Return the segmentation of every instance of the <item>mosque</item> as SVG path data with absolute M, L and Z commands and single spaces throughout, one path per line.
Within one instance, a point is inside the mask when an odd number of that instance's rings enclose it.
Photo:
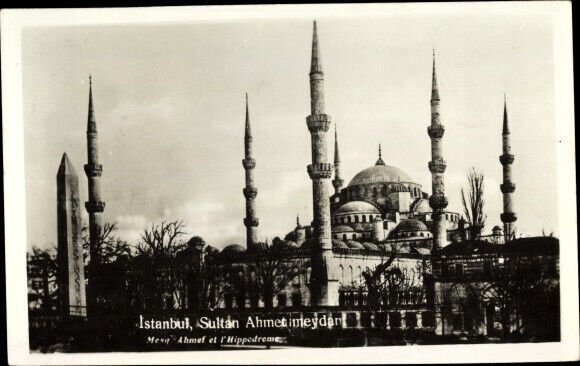
M 346 186 L 342 177 L 338 135 L 334 128 L 334 161 L 330 162 L 327 141 L 332 122 L 326 111 L 324 92 L 324 74 L 321 60 L 316 22 L 313 31 L 310 78 L 311 112 L 306 118 L 306 124 L 311 136 L 312 161 L 306 169 L 312 183 L 313 219 L 309 226 L 299 223 L 281 239 L 274 243 L 288 262 L 297 265 L 308 262 L 308 269 L 275 295 L 273 306 L 293 308 L 313 307 L 337 309 L 342 306 L 362 306 L 365 302 L 363 274 L 394 256 L 393 266 L 397 266 L 409 281 L 406 293 L 398 293 L 393 320 L 402 319 L 418 327 L 428 326 L 433 323 L 429 302 L 433 295 L 425 291 L 431 271 L 431 256 L 465 233 L 466 224 L 460 214 L 447 210 L 448 201 L 445 195 L 444 174 L 447 166 L 442 154 L 442 146 L 445 129 L 439 112 L 440 100 L 437 79 L 435 57 L 433 57 L 432 86 L 430 103 L 431 119 L 426 131 L 431 143 L 431 160 L 426 164 L 432 176 L 431 195 L 406 172 L 383 161 L 380 146 L 375 164 L 362 170 L 354 176 Z M 224 272 L 237 276 L 246 284 L 244 293 L 226 293 L 219 307 L 231 309 L 263 307 L 265 302 L 251 285 L 253 278 L 251 264 L 261 260 L 267 245 L 258 241 L 259 222 L 255 204 L 258 194 L 253 174 L 258 162 L 253 153 L 253 140 L 247 96 L 244 140 L 245 154 L 242 164 L 245 171 L 245 186 L 242 191 L 246 202 L 246 216 L 243 220 L 246 230 L 246 245 L 233 244 L 225 247 L 221 252 L 195 237 L 190 240 L 189 245 L 200 253 L 213 253 Z M 87 136 L 88 162 L 85 168 L 89 183 L 89 199 L 85 206 L 90 218 L 91 257 L 97 258 L 96 250 L 105 204 L 100 195 L 100 182 L 102 167 L 98 159 L 98 133 L 93 111 L 92 92 L 90 88 Z M 494 235 L 509 237 L 514 230 L 513 225 L 517 218 L 514 212 L 511 195 L 516 190 L 511 178 L 511 165 L 515 159 L 511 153 L 509 129 L 507 123 L 507 111 L 504 105 L 503 150 L 500 160 L 503 167 L 504 179 L 501 189 L 504 197 L 503 231 L 498 227 L 494 228 Z M 93 291 L 90 285 L 87 290 L 88 307 L 95 306 Z M 173 291 L 184 292 L 179 298 L 188 299 L 188 286 Z M 185 302 L 182 308 L 189 309 Z

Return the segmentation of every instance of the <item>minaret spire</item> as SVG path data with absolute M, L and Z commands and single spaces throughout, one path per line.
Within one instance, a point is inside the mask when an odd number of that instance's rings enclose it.
M 334 159 L 334 163 L 335 175 L 333 180 L 332 183 L 335 189 L 335 194 L 339 194 L 344 183 L 344 181 L 341 176 L 341 164 L 339 150 L 337 133 L 336 124 L 335 127 L 335 144 Z
M 311 277 L 312 297 L 312 303 L 316 305 L 338 305 L 338 299 L 332 296 L 338 289 L 338 282 L 332 269 L 333 265 L 329 262 L 333 261 L 331 234 L 331 223 L 329 191 L 328 182 L 332 174 L 333 168 L 332 164 L 328 162 L 327 141 L 327 135 L 331 122 L 330 116 L 325 114 L 324 93 L 324 77 L 320 61 L 318 35 L 316 21 L 313 26 L 311 69 L 309 74 L 310 79 L 311 113 L 306 119 L 307 125 L 311 135 L 312 163 L 306 167 L 312 181 L 313 197 L 313 220 L 312 224 L 314 244 L 312 251 L 312 273 Z
M 514 224 L 517 219 L 517 216 L 514 211 L 512 194 L 514 193 L 516 187 L 512 180 L 512 171 L 511 167 L 515 159 L 514 155 L 511 152 L 511 143 L 507 112 L 507 104 L 505 94 L 504 97 L 504 112 L 503 119 L 502 142 L 502 147 L 503 153 L 499 158 L 503 168 L 503 182 L 500 186 L 503 196 L 503 204 L 504 208 L 503 213 L 499 216 L 504 225 L 504 234 L 505 242 L 512 240 L 515 232 L 515 228 Z
M 88 201 L 84 204 L 89 215 L 90 257 L 90 265 L 92 273 L 95 273 L 95 269 L 100 263 L 100 237 L 102 232 L 103 224 L 102 214 L 105 207 L 105 202 L 101 200 L 100 187 L 100 179 L 103 167 L 99 162 L 98 145 L 98 135 L 93 103 L 92 86 L 92 77 L 89 75 L 89 105 L 87 129 L 87 149 L 88 161 L 84 168 L 86 174 L 88 179 Z M 89 313 L 94 313 L 97 306 L 96 299 L 98 295 L 94 283 L 94 278 L 89 278 L 88 297 L 88 307 Z
M 379 142 L 378 151 L 378 159 L 375 165 L 385 165 L 385 163 L 382 158 L 382 154 L 381 145 Z
M 447 226 L 444 211 L 448 204 L 448 201 L 445 195 L 444 177 L 444 173 L 446 169 L 446 163 L 443 158 L 442 147 L 442 138 L 444 135 L 445 129 L 440 120 L 440 100 L 437 81 L 435 57 L 435 50 L 433 50 L 432 90 L 430 103 L 431 105 L 431 124 L 428 128 L 428 134 L 431 140 L 432 159 L 428 164 L 429 169 L 432 174 L 432 195 L 429 199 L 430 206 L 433 210 L 433 224 L 432 228 L 433 234 L 433 249 L 436 250 L 447 244 Z
M 258 218 L 256 216 L 255 199 L 258 192 L 254 184 L 254 175 L 253 171 L 256 165 L 256 161 L 253 157 L 252 146 L 252 140 L 253 140 L 250 123 L 249 108 L 248 96 L 246 92 L 246 107 L 245 130 L 244 142 L 245 150 L 245 156 L 242 162 L 245 172 L 245 178 L 246 184 L 243 193 L 246 200 L 246 216 L 244 219 L 244 225 L 246 226 L 247 238 L 247 248 L 249 249 L 258 242 L 257 233 L 257 228 L 259 224 Z

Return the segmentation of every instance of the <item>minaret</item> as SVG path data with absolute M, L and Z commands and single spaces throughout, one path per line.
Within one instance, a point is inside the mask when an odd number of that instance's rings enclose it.
M 334 172 L 335 170 L 334 178 L 332 182 L 333 185 L 335 189 L 335 194 L 339 194 L 344 183 L 344 181 L 341 176 L 341 171 L 340 166 L 341 166 L 339 150 L 337 133 L 336 126 L 335 127 L 335 140 L 334 163 Z
M 327 145 L 327 135 L 331 122 L 330 116 L 325 114 L 324 91 L 324 78 L 319 51 L 316 21 L 314 21 L 313 30 L 312 50 L 310 78 L 311 113 L 306 119 L 311 138 L 312 164 L 308 165 L 307 170 L 312 181 L 313 193 L 313 231 L 315 243 L 313 247 L 313 258 L 311 279 L 313 304 L 320 305 L 330 305 L 338 302 L 338 287 L 335 291 L 328 286 L 334 286 L 334 277 L 332 273 L 332 266 L 329 262 L 332 258 L 331 225 L 330 205 L 328 181 L 332 175 L 333 165 L 328 162 Z
M 428 164 L 429 169 L 432 174 L 432 195 L 429 199 L 430 206 L 433 210 L 433 225 L 432 229 L 433 235 L 433 249 L 436 250 L 446 245 L 447 241 L 447 236 L 446 221 L 444 211 L 448 204 L 448 200 L 445 196 L 444 175 L 446 168 L 446 163 L 443 158 L 442 147 L 442 140 L 445 130 L 440 120 L 440 109 L 439 111 L 440 100 L 437 82 L 435 58 L 435 51 L 433 51 L 432 90 L 431 98 L 430 102 L 431 106 L 431 124 L 428 128 L 428 134 L 431 140 L 431 147 L 432 159 Z
M 246 185 L 243 191 L 244 196 L 246 200 L 246 216 L 244 219 L 244 225 L 246 226 L 247 238 L 246 243 L 249 250 L 253 245 L 257 244 L 257 227 L 259 223 L 257 216 L 256 218 L 255 199 L 258 192 L 254 185 L 254 169 L 256 165 L 256 161 L 253 157 L 252 148 L 252 135 L 249 115 L 248 96 L 246 93 L 246 108 L 245 131 L 244 141 L 245 151 L 245 157 L 242 161 L 245 172 L 245 177 Z
M 94 114 L 92 91 L 92 79 L 89 75 L 89 105 L 87 131 L 87 141 L 88 163 L 83 166 L 88 179 L 88 200 L 85 204 L 86 209 L 89 214 L 90 255 L 90 261 L 93 269 L 99 262 L 99 243 L 103 225 L 102 216 L 105 206 L 105 202 L 101 201 L 100 188 L 100 179 L 102 172 L 102 166 L 99 162 L 98 155 L 98 135 L 96 122 Z
M 77 174 L 66 153 L 64 153 L 57 174 L 57 232 L 58 236 L 57 273 L 59 314 L 67 317 L 72 316 L 86 317 L 86 303 L 84 268 L 82 237 L 81 204 L 79 196 L 79 183 Z
M 513 239 L 515 226 L 514 228 L 517 217 L 513 209 L 513 202 L 512 195 L 516 188 L 514 183 L 512 183 L 512 172 L 511 167 L 514 161 L 514 156 L 511 152 L 511 148 L 510 133 L 508 124 L 507 105 L 504 95 L 504 107 L 502 139 L 503 153 L 499 158 L 503 168 L 503 183 L 499 186 L 503 195 L 503 203 L 504 209 L 500 217 L 504 225 L 504 237 L 506 243 Z

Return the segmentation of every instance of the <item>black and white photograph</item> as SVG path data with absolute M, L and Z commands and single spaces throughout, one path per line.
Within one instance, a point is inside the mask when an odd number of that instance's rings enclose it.
M 570 360 L 578 358 L 578 293 L 571 8 L 570 2 L 476 3 L 299 5 L 19 10 L 2 10 L 2 83 L 8 326 L 8 350 L 13 364 L 234 362 L 238 363 L 293 362 L 475 362 Z

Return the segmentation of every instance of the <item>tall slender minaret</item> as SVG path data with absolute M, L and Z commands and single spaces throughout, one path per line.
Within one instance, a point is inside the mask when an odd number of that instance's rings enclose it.
M 433 225 L 432 229 L 433 235 L 433 249 L 436 250 L 446 245 L 447 241 L 447 236 L 446 221 L 444 211 L 448 204 L 448 200 L 445 196 L 444 173 L 446 169 L 446 163 L 443 158 L 442 147 L 442 139 L 445 129 L 440 120 L 440 111 L 439 109 L 440 101 L 437 82 L 435 58 L 435 51 L 433 51 L 432 90 L 431 98 L 430 102 L 431 106 L 431 124 L 428 128 L 428 134 L 431 140 L 432 159 L 428 164 L 429 169 L 432 174 L 432 194 L 429 200 L 430 205 L 433 210 Z
M 341 176 L 341 171 L 340 166 L 341 166 L 339 150 L 337 133 L 336 126 L 335 127 L 335 140 L 334 163 L 334 172 L 335 170 L 334 178 L 332 181 L 332 183 L 335 189 L 335 194 L 339 194 L 344 183 L 344 181 Z
M 504 225 L 504 237 L 506 243 L 514 237 L 514 224 L 517 219 L 517 217 L 513 209 L 513 202 L 512 195 L 515 190 L 515 185 L 512 181 L 512 172 L 511 167 L 514 160 L 514 156 L 511 152 L 511 148 L 510 133 L 508 124 L 507 103 L 504 96 L 504 107 L 502 139 L 503 153 L 499 158 L 503 168 L 503 183 L 499 186 L 503 195 L 503 203 L 504 209 L 500 217 Z
M 101 233 L 103 224 L 102 219 L 102 214 L 106 204 L 101 200 L 100 189 L 100 179 L 102 172 L 102 166 L 99 162 L 98 155 L 98 135 L 96 122 L 94 112 L 92 92 L 92 79 L 89 75 L 89 81 L 90 85 L 89 92 L 89 103 L 87 133 L 87 141 L 88 163 L 83 166 L 88 179 L 88 200 L 85 204 L 86 209 L 89 214 L 90 255 L 90 261 L 93 267 L 99 263 L 99 237 Z
M 244 225 L 246 226 L 247 236 L 247 248 L 250 249 L 253 245 L 257 244 L 257 228 L 259 224 L 258 218 L 256 217 L 255 200 L 258 192 L 254 185 L 254 169 L 256 165 L 256 161 L 253 157 L 252 148 L 252 135 L 249 115 L 248 96 L 246 93 L 246 107 L 245 130 L 244 142 L 245 150 L 245 158 L 241 161 L 245 170 L 245 177 L 246 185 L 243 191 L 246 201 L 246 216 L 244 219 Z
M 333 165 L 328 162 L 327 145 L 327 135 L 331 122 L 330 116 L 325 114 L 324 91 L 324 78 L 319 51 L 316 21 L 313 23 L 313 33 L 310 78 L 311 113 L 306 119 L 311 136 L 312 164 L 308 165 L 307 170 L 312 181 L 313 193 L 313 228 L 315 244 L 313 248 L 313 258 L 311 279 L 313 303 L 319 305 L 328 305 L 334 303 L 334 291 L 329 289 L 329 280 L 334 281 L 331 271 L 332 267 L 329 262 L 332 258 L 331 226 L 330 205 L 328 181 L 332 175 Z M 336 288 L 336 298 L 339 292 Z

